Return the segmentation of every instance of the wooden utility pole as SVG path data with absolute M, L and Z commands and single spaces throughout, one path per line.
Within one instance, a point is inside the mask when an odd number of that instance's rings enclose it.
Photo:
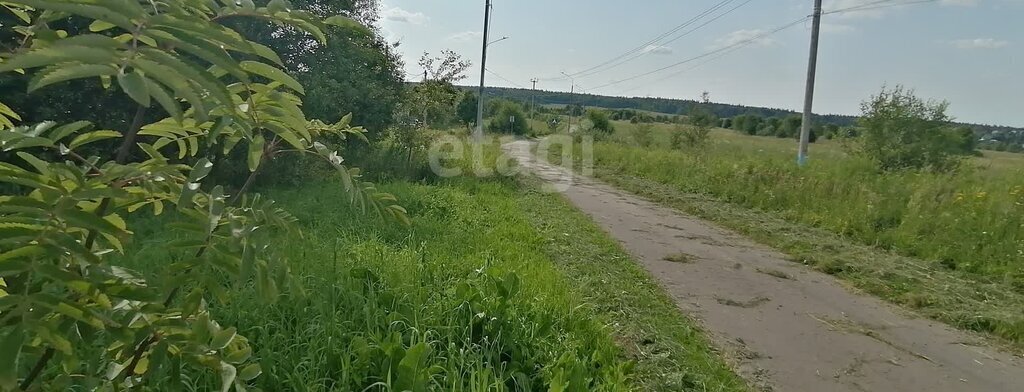
M 474 132 L 474 136 L 478 142 L 483 140 L 483 121 L 484 99 L 486 64 L 487 49 L 489 37 L 489 24 L 491 5 L 491 0 L 485 0 L 484 27 L 482 45 L 482 51 L 480 69 L 480 81 L 478 93 L 478 105 L 476 122 Z
M 814 8 L 810 48 L 803 114 L 797 163 L 801 166 L 805 165 L 808 157 L 808 147 L 810 136 L 812 117 L 812 111 L 815 82 L 820 26 L 822 11 L 822 0 L 815 0 L 814 4 Z

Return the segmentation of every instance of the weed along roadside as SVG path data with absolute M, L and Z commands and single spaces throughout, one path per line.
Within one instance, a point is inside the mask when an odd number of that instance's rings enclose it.
M 855 156 L 820 162 L 798 173 L 790 164 L 789 157 L 772 145 L 747 136 L 751 146 L 723 137 L 708 147 L 691 151 L 639 148 L 618 143 L 596 143 L 594 175 L 618 187 L 724 225 L 789 254 L 792 259 L 846 279 L 859 288 L 960 328 L 992 334 L 1017 345 L 1021 343 L 1024 319 L 1019 310 L 1024 302 L 1018 259 L 1020 230 L 1019 169 L 974 169 L 961 175 L 919 173 L 874 175 Z
M 306 292 L 272 304 L 262 301 L 248 288 L 228 291 L 224 304 L 210 310 L 223 323 L 237 326 L 250 342 L 264 372 L 255 384 L 264 390 L 286 390 L 302 386 L 310 390 L 353 390 L 373 385 L 392 390 L 502 390 L 562 388 L 567 391 L 616 390 L 746 391 L 746 383 L 734 374 L 694 326 L 675 307 L 659 287 L 594 224 L 555 195 L 540 192 L 538 183 L 523 183 L 507 177 L 480 178 L 462 176 L 419 183 L 393 181 L 379 187 L 402 201 L 411 223 L 407 228 L 358 213 L 358 209 L 338 201 L 337 185 L 331 183 L 269 190 L 268 195 L 296 214 L 301 232 L 280 239 L 270 253 L 297 260 L 291 267 Z M 153 230 L 154 238 L 128 253 L 147 262 L 132 267 L 146 272 L 167 263 L 158 246 L 167 239 L 155 221 L 139 230 Z M 182 375 L 199 386 L 218 382 L 214 376 L 196 372 Z M 485 162 L 498 159 L 497 144 L 484 148 Z M 449 165 L 470 168 L 468 147 L 465 162 L 450 160 Z M 158 378 L 158 386 L 170 385 L 169 380 Z
M 912 390 L 961 391 L 967 384 L 971 390 L 1013 391 L 1024 379 L 1024 368 L 1016 350 L 1002 352 L 984 339 L 916 316 L 849 288 L 839 280 L 791 261 L 787 256 L 689 214 L 679 212 L 600 182 L 534 159 L 527 142 L 515 142 L 508 148 L 531 172 L 563 191 L 564 197 L 593 220 L 624 247 L 670 295 L 679 309 L 699 322 L 736 371 L 759 390 Z M 947 276 L 936 276 L 948 285 L 956 281 Z M 968 287 L 962 285 L 954 289 L 962 294 Z M 656 184 L 648 183 L 648 189 L 657 190 Z M 906 268 L 920 268 L 916 263 Z

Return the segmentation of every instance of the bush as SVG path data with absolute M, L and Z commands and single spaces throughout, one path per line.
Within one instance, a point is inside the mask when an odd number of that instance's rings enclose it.
M 653 125 L 646 123 L 638 123 L 631 129 L 631 137 L 638 146 L 645 147 L 650 147 L 653 143 Z
M 710 139 L 710 128 L 697 126 L 677 126 L 672 131 L 670 137 L 670 144 L 673 149 L 679 149 L 685 147 L 699 147 L 707 144 Z
M 592 124 L 592 128 L 595 133 L 601 133 L 608 135 L 614 133 L 615 129 L 609 118 L 609 114 L 604 111 L 595 109 L 592 109 L 587 111 L 587 118 Z
M 516 135 L 525 135 L 528 130 L 527 118 L 519 104 L 512 102 L 505 102 L 495 109 L 495 116 L 490 119 L 487 127 L 489 131 L 500 133 L 510 133 Z
M 914 169 L 924 169 L 941 172 L 951 171 L 958 168 L 963 147 L 972 148 L 974 146 L 963 146 L 962 136 L 958 136 L 958 130 L 950 126 L 951 119 L 946 113 L 948 102 L 942 101 L 926 101 L 914 95 L 913 91 L 897 86 L 892 89 L 883 88 L 881 92 L 861 104 L 862 116 L 858 121 L 861 129 L 861 135 L 857 144 L 857 151 L 875 162 L 879 169 L 886 171 Z
M 690 112 L 688 118 L 690 124 L 699 127 L 705 127 L 709 128 L 713 126 L 718 125 L 720 121 L 717 116 L 701 106 L 696 106 Z

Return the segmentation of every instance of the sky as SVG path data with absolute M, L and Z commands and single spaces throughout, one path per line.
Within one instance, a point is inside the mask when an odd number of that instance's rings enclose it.
M 509 37 L 488 47 L 486 85 L 531 88 L 531 79 L 538 78 L 537 89 L 567 92 L 574 83 L 577 91 L 603 95 L 697 99 L 706 90 L 714 102 L 799 110 L 803 104 L 811 21 L 794 22 L 811 14 L 814 0 L 635 0 L 630 2 L 602 0 L 493 0 L 491 40 Z M 1024 127 L 1024 0 L 824 0 L 814 111 L 818 113 L 858 114 L 859 104 L 883 87 L 901 84 L 924 98 L 950 101 L 949 113 L 959 121 Z M 444 49 L 454 50 L 473 64 L 460 84 L 475 85 L 479 80 L 484 0 L 382 0 L 380 29 L 389 41 L 399 42 L 409 80 L 419 80 L 422 71 L 415 62 L 424 52 L 437 53 Z M 703 14 L 701 18 L 661 40 L 652 41 Z M 866 10 L 828 13 L 853 7 L 883 7 Z M 588 71 L 622 55 L 626 57 Z M 791 26 L 773 33 L 778 27 Z

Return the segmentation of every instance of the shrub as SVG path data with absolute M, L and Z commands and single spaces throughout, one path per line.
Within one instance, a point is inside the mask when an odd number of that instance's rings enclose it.
M 609 118 L 608 113 L 602 110 L 592 109 L 587 111 L 587 118 L 592 124 L 591 129 L 596 133 L 601 133 L 606 135 L 610 135 L 614 133 L 615 129 Z
M 913 91 L 897 85 L 894 89 L 883 88 L 880 93 L 861 104 L 862 116 L 858 121 L 860 128 L 860 137 L 856 145 L 857 151 L 875 162 L 878 168 L 885 171 L 915 169 L 924 169 L 943 172 L 953 170 L 959 166 L 962 143 L 962 138 L 951 125 L 951 119 L 946 113 L 949 104 L 944 101 L 926 101 L 914 95 Z
M 498 133 L 510 133 L 516 135 L 525 135 L 528 130 L 527 118 L 519 104 L 512 102 L 504 102 L 500 107 L 496 109 L 496 115 L 492 117 L 488 123 L 488 130 Z
M 631 136 L 633 140 L 638 146 L 645 147 L 650 147 L 653 143 L 653 125 L 646 123 L 639 123 L 634 125 L 631 131 Z

